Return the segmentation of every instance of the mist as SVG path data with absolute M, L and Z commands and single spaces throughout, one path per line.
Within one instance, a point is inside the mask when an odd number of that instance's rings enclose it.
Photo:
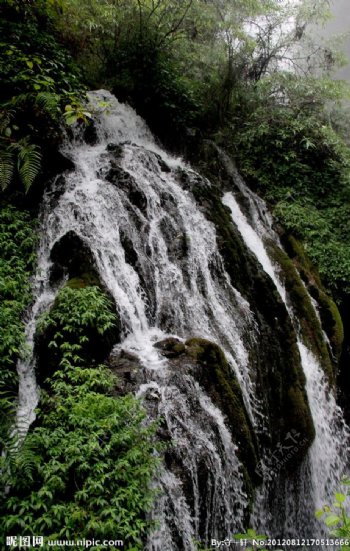
M 343 50 L 348 59 L 348 64 L 336 73 L 336 78 L 345 79 L 350 82 L 350 4 L 349 0 L 333 0 L 331 6 L 332 12 L 334 16 L 334 19 L 330 21 L 322 32 L 327 38 L 331 37 L 332 35 L 346 33 L 349 35 L 344 42 Z

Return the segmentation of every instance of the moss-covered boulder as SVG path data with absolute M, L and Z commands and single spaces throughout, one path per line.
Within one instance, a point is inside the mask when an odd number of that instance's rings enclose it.
M 247 470 L 251 480 L 255 483 L 260 482 L 256 470 L 258 459 L 258 444 L 244 404 L 242 393 L 238 381 L 223 352 L 219 346 L 207 340 L 199 338 L 191 338 L 185 342 L 185 352 L 195 363 L 194 376 L 213 402 L 223 413 L 227 420 L 227 425 L 238 448 L 238 453 L 243 464 Z
M 318 306 L 322 327 L 326 333 L 329 339 L 335 364 L 338 362 L 341 354 L 344 337 L 344 329 L 340 313 L 337 306 L 322 284 L 320 277 L 315 267 L 307 256 L 302 243 L 293 236 L 286 233 L 283 237 L 283 242 L 287 253 L 292 260 L 300 275 L 310 294 L 316 301 Z
M 305 285 L 301 279 L 297 270 L 293 262 L 283 250 L 271 241 L 268 244 L 269 254 L 280 268 L 280 276 L 285 286 L 290 300 L 291 306 L 300 326 L 302 337 L 305 343 L 314 353 L 319 360 L 326 374 L 330 384 L 334 384 L 335 380 L 332 362 L 328 351 L 321 324 L 319 320 Z

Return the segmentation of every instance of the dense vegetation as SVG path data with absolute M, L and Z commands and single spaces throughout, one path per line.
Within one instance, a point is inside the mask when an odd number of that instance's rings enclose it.
M 166 143 L 175 148 L 184 144 L 183 137 L 187 135 L 187 152 L 200 136 L 213 138 L 235 155 L 243 173 L 276 209 L 276 214 L 286 228 L 303 241 L 311 258 L 318 267 L 325 283 L 340 301 L 349 290 L 350 271 L 349 230 L 349 152 L 344 140 L 344 111 L 339 110 L 340 101 L 349 94 L 344 84 L 331 79 L 331 72 L 341 61 L 338 53 L 331 44 L 311 42 L 308 26 L 327 18 L 327 2 L 302 1 L 300 5 L 288 1 L 260 0 L 161 1 L 87 0 L 61 0 L 22 2 L 9 0 L 2 3 L 0 70 L 2 74 L 2 87 L 0 95 L 0 140 L 1 188 L 22 183 L 27 190 L 40 172 L 40 161 L 48 160 L 47 150 L 56 146 L 62 135 L 62 122 L 86 121 L 90 114 L 81 106 L 85 87 L 109 87 L 121 99 L 131 102 Z
M 8 206 L 2 204 L 0 214 L 0 293 L 1 297 L 0 310 L 0 325 L 1 329 L 0 350 L 0 449 L 2 450 L 6 441 L 14 403 L 17 392 L 17 375 L 15 367 L 15 363 L 19 355 L 26 354 L 23 348 L 24 338 L 24 322 L 22 318 L 23 312 L 30 302 L 31 298 L 31 292 L 29 278 L 35 259 L 34 251 L 36 243 L 35 225 L 31 219 L 28 212 Z
M 130 395 L 117 398 L 113 395 L 116 380 L 107 368 L 96 363 L 89 340 L 95 329 L 102 337 L 114 326 L 116 319 L 109 300 L 101 289 L 92 286 L 78 289 L 64 288 L 60 291 L 50 312 L 41 317 L 38 332 L 49 334 L 48 347 L 57 351 L 57 369 L 48 381 L 42 395 L 36 423 L 20 452 L 16 451 L 16 442 L 8 448 L 1 461 L 2 478 L 0 491 L 7 496 L 1 503 L 1 533 L 43 535 L 53 539 L 124 539 L 126 549 L 142 549 L 142 538 L 149 525 L 144 515 L 152 502 L 153 493 L 151 482 L 157 462 L 153 440 L 155 426 L 146 423 L 145 414 L 138 401 Z
M 87 124 L 91 114 L 83 107 L 86 88 L 105 87 L 136 108 L 166 145 L 198 161 L 198 143 L 209 138 L 232 154 L 249 183 L 268 200 L 277 220 L 287 232 L 301 241 L 327 288 L 344 310 L 350 298 L 350 171 L 350 156 L 346 139 L 342 101 L 348 94 L 345 84 L 333 81 L 330 74 L 341 60 L 332 45 L 312 43 L 307 28 L 326 17 L 327 1 L 280 2 L 273 0 L 2 0 L 0 7 L 0 186 L 3 210 L 0 217 L 1 333 L 1 422 L 0 448 L 8 438 L 16 388 L 15 364 L 23 341 L 23 315 L 31 300 L 29 280 L 34 264 L 36 210 L 45 180 L 58 169 L 57 148 L 71 124 Z M 117 518 L 120 534 L 131 550 L 141 548 L 140 538 L 148 528 L 145 516 L 153 495 L 149 487 L 155 465 L 153 442 L 154 427 L 147 427 L 141 405 L 131 397 L 113 397 L 113 378 L 110 372 L 93 359 L 88 343 L 93 330 L 104 336 L 115 324 L 107 298 L 98 287 L 74 289 L 64 288 L 39 328 L 49 338 L 52 376 L 45 384 L 37 421 L 20 455 L 10 450 L 2 457 L 3 493 L 12 487 L 2 511 L 6 516 L 5 532 L 27 531 L 74 538 L 100 534 L 115 536 L 113 524 Z

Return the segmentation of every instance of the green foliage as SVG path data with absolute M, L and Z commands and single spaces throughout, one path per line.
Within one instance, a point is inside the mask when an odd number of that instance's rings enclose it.
M 53 143 L 56 147 L 62 133 L 61 127 L 65 120 L 63 116 L 65 105 L 74 103 L 79 106 L 82 90 L 78 72 L 68 54 L 58 43 L 53 34 L 53 29 L 43 4 L 19 3 L 6 0 L 2 5 L 3 16 L 0 23 L 0 72 L 2 76 L 2 84 L 0 92 L 0 166 L 1 170 L 0 187 L 3 192 L 16 179 L 22 183 L 26 193 L 38 175 L 41 167 L 42 155 Z M 87 117 L 82 107 L 74 109 L 75 121 L 86 121 Z
M 37 145 L 28 143 L 28 138 L 17 141 L 19 142 L 10 145 L 9 150 L 17 154 L 17 169 L 18 175 L 26 191 L 28 191 L 39 172 L 41 167 L 41 155 Z
M 156 426 L 147 422 L 146 413 L 136 399 L 130 395 L 118 398 L 114 397 L 115 377 L 103 366 L 88 367 L 84 362 L 84 350 L 91 337 L 91 329 L 104 336 L 112 327 L 116 319 L 109 300 L 99 287 L 86 287 L 75 289 L 65 287 L 59 293 L 51 311 L 42 317 L 39 324 L 41 332 L 50 332 L 49 346 L 58 350 L 59 367 L 47 383 L 47 390 L 42 393 L 36 425 L 21 447 L 11 445 L 2 459 L 2 493 L 10 488 L 0 507 L 1 533 L 22 534 L 41 534 L 52 539 L 60 538 L 77 539 L 85 538 L 106 539 L 124 539 L 126 549 L 142 550 L 144 536 L 151 527 L 145 516 L 153 503 L 154 491 L 151 487 L 155 469 L 158 464 L 154 439 Z M 94 340 L 89 344 L 95 346 Z
M 46 333 L 50 335 L 49 348 L 55 350 L 60 359 L 59 365 L 63 366 L 82 363 L 86 347 L 89 343 L 89 337 L 95 334 L 103 336 L 115 327 L 117 318 L 113 311 L 111 301 L 98 286 L 88 286 L 81 288 L 64 287 L 59 293 L 51 310 L 42 316 L 38 323 L 38 335 Z
M 31 297 L 30 276 L 32 275 L 35 258 L 34 252 L 36 243 L 35 223 L 31 220 L 28 213 L 3 204 L 0 213 L 0 341 L 0 418 L 5 422 L 0 422 L 0 449 L 8 436 L 9 425 L 13 417 L 14 397 L 17 384 L 17 375 L 15 367 L 15 363 L 22 350 L 24 335 L 24 328 L 23 313 L 30 303 Z
M 276 206 L 275 212 L 285 227 L 295 235 L 303 239 L 307 254 L 317 267 L 324 282 L 338 297 L 345 293 L 350 293 L 350 246 L 346 235 L 349 230 L 350 209 L 348 204 L 341 205 L 339 209 L 331 208 L 318 209 L 308 201 L 280 201 Z M 341 232 L 341 226 L 346 226 L 344 233 Z
M 145 514 L 152 504 L 154 493 L 151 489 L 151 481 L 157 462 L 154 452 L 153 440 L 155 427 L 146 423 L 145 413 L 136 399 L 131 396 L 116 398 L 111 395 L 114 384 L 114 377 L 102 366 L 93 369 L 70 366 L 56 373 L 52 379 L 50 396 L 44 394 L 38 414 L 38 425 L 26 439 L 26 447 L 12 457 L 10 473 L 2 482 L 12 486 L 1 506 L 1 533 L 23 534 L 42 534 L 51 538 L 81 539 L 85 537 L 124 539 L 126 549 L 143 549 L 142 541 L 149 527 Z
M 23 314 L 31 299 L 30 276 L 32 275 L 35 256 L 34 252 L 37 239 L 35 231 L 35 223 L 31 219 L 28 213 L 3 204 L 0 213 L 0 293 L 1 297 L 0 308 L 0 325 L 1 329 L 0 350 L 0 388 L 15 388 L 16 381 L 15 368 L 15 361 L 20 353 L 24 332 Z
M 330 534 L 340 540 L 340 541 L 345 540 L 349 541 L 350 535 L 350 516 L 346 506 L 347 496 L 350 496 L 350 490 L 345 493 L 338 492 L 334 495 L 335 500 L 332 505 L 326 505 L 316 512 L 316 518 L 321 519 L 330 530 Z M 350 551 L 350 545 L 344 543 L 340 543 L 341 548 L 346 551 Z M 350 485 L 350 479 L 345 478 L 342 482 L 347 489 Z
M 262 81 L 255 91 L 250 93 L 246 101 L 247 109 L 239 132 L 233 140 L 232 150 L 238 156 L 240 169 L 257 190 L 274 206 L 276 216 L 291 233 L 302 240 L 309 256 L 317 266 L 325 284 L 338 297 L 349 291 L 350 263 L 350 250 L 348 242 L 350 231 L 349 217 L 350 175 L 350 152 L 340 137 L 328 126 L 324 106 L 340 96 L 341 91 L 338 85 L 331 86 L 329 81 L 318 82 L 290 76 L 282 79 L 280 75 L 276 80 L 268 78 L 268 83 Z

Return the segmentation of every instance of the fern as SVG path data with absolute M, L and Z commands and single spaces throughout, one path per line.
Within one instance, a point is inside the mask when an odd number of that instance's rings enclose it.
M 57 94 L 46 92 L 39 92 L 36 98 L 35 102 L 41 110 L 45 111 L 52 119 L 57 120 L 59 116 L 60 112 L 59 105 L 60 96 Z
M 28 437 L 27 437 L 19 448 L 14 448 L 10 450 L 10 464 L 12 468 L 12 471 L 16 471 L 21 473 L 21 485 L 24 486 L 26 482 L 33 481 L 33 475 L 38 465 L 39 461 L 39 457 L 37 451 L 37 447 L 35 441 Z
M 18 154 L 17 159 L 17 168 L 19 176 L 27 192 L 40 171 L 41 165 L 41 154 L 38 146 L 34 144 L 30 144 L 26 138 L 12 145 L 12 149 L 16 150 Z
M 10 148 L 5 146 L 3 150 L 0 145 L 0 188 L 3 192 L 8 187 L 11 182 L 13 176 L 15 161 L 13 153 Z
M 14 419 L 16 410 L 16 401 L 15 397 L 11 395 L 10 391 L 1 391 L 0 394 L 0 450 L 4 449 L 5 446 L 8 445 L 9 440 L 11 431 L 11 425 Z

